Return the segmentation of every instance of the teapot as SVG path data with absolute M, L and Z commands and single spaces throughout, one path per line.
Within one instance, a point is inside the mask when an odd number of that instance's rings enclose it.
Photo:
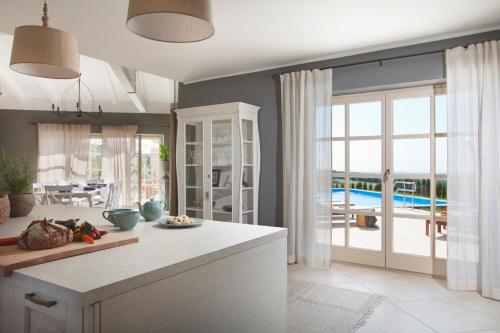
M 142 205 L 138 201 L 137 203 L 139 210 L 140 214 L 144 217 L 146 221 L 152 221 L 157 219 L 163 215 L 163 212 L 166 206 L 166 204 L 163 200 L 157 201 L 150 199 L 152 200 L 148 201 Z

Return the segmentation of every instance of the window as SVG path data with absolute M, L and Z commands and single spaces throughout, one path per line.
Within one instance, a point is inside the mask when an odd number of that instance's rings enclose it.
M 98 181 L 102 179 L 102 139 L 101 135 L 92 135 L 90 141 L 90 148 L 88 166 L 87 179 L 93 181 Z
M 142 201 L 152 199 L 161 199 L 161 184 L 163 176 L 162 171 L 163 170 L 160 159 L 160 146 L 163 142 L 163 137 L 155 135 L 137 135 L 138 155 L 140 159 L 140 177 L 139 182 L 140 194 L 139 199 Z
M 138 180 L 138 186 L 139 190 L 138 197 L 140 201 L 152 199 L 161 199 L 162 195 L 162 180 L 163 176 L 162 171 L 163 170 L 160 159 L 160 146 L 163 142 L 163 136 L 159 135 L 152 135 L 138 134 L 136 137 L 136 158 L 140 161 L 139 166 L 140 176 Z M 87 179 L 90 181 L 98 181 L 102 179 L 102 136 L 99 134 L 92 134 L 90 141 L 90 146 L 88 166 Z

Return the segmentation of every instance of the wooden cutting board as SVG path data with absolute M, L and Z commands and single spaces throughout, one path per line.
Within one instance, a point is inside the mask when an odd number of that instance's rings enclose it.
M 89 244 L 80 242 L 74 242 L 61 247 L 43 250 L 29 250 L 21 249 L 18 245 L 0 246 L 0 278 L 10 276 L 13 270 L 23 268 L 48 262 L 65 258 L 98 251 L 134 243 L 138 243 L 138 236 L 130 232 L 112 232 L 103 236 L 93 244 Z

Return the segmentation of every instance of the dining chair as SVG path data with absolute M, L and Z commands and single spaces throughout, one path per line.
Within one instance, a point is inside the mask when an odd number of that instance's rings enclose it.
M 106 209 L 113 209 L 118 207 L 119 201 L 121 195 L 122 189 L 122 182 L 116 182 L 114 183 L 110 183 L 108 187 L 108 195 L 107 200 L 105 206 Z
M 69 205 L 73 205 L 73 185 L 44 185 L 45 193 L 45 201 L 47 205 L 58 204 Z

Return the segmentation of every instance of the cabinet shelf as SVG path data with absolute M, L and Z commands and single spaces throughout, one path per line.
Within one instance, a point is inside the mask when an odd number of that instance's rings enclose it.
M 214 164 L 211 166 L 216 167 L 232 167 L 232 164 Z
M 202 212 L 203 210 L 202 208 L 194 207 L 186 207 L 186 211 L 191 211 Z
M 251 144 L 254 142 L 250 140 L 244 140 L 243 143 L 246 144 Z
M 203 142 L 187 142 L 184 144 L 189 145 L 203 145 Z
M 245 210 L 245 212 L 244 210 L 242 214 L 245 214 L 243 215 L 253 213 L 253 210 Z
M 186 186 L 186 189 L 201 189 L 204 187 L 200 186 Z
M 232 190 L 232 188 L 230 187 L 212 187 L 213 190 Z
M 253 190 L 253 187 L 242 187 L 242 190 Z
M 223 210 L 212 210 L 212 213 L 221 214 L 232 214 L 232 212 L 228 212 Z
M 215 146 L 231 146 L 232 144 L 232 142 L 230 141 L 226 142 L 212 142 L 212 145 Z
M 203 164 L 185 164 L 186 167 L 199 167 L 203 166 Z

